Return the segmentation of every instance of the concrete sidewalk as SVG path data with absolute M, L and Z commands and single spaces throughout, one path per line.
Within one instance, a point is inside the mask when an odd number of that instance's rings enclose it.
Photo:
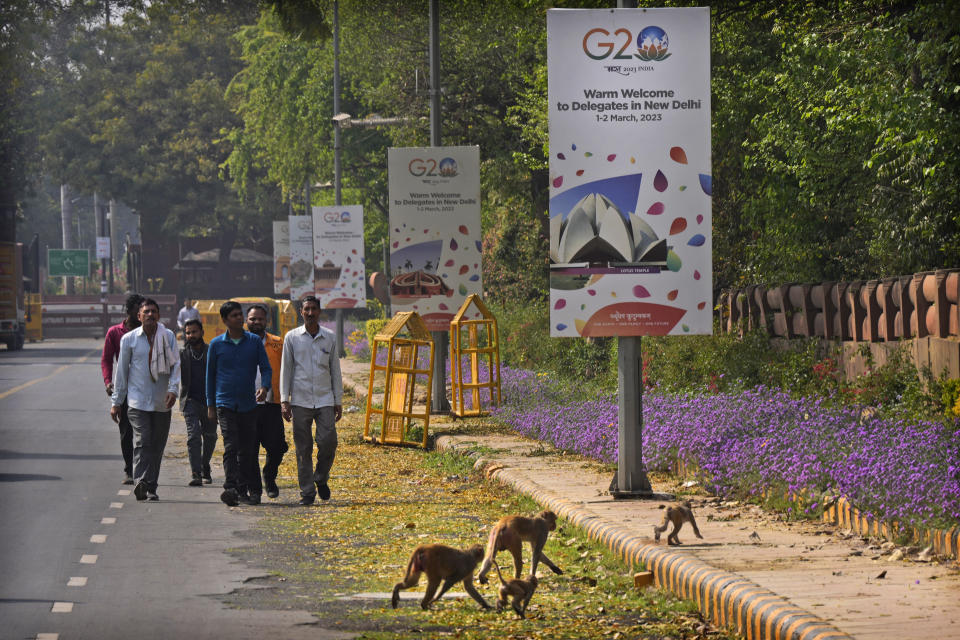
M 537 500 L 606 545 L 633 567 L 654 571 L 657 584 L 697 603 L 705 616 L 716 623 L 738 628 L 745 637 L 805 640 L 852 637 L 861 640 L 960 638 L 960 567 L 955 563 L 920 562 L 915 549 L 898 549 L 825 524 L 805 522 L 787 523 L 754 507 L 705 496 L 691 500 L 703 540 L 696 539 L 688 525 L 680 532 L 681 547 L 667 547 L 665 535 L 659 544 L 653 541 L 652 527 L 663 519 L 659 501 L 612 500 L 607 490 L 613 474 L 580 457 L 563 455 L 548 445 L 515 436 L 499 434 L 479 435 L 443 434 L 454 422 L 431 419 L 431 432 L 437 435 L 437 447 L 475 457 L 487 475 Z M 343 359 L 344 382 L 365 397 L 370 365 Z M 658 492 L 673 488 L 654 486 Z

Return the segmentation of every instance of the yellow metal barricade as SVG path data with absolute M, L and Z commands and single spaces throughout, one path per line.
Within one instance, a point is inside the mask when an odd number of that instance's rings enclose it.
M 25 297 L 26 324 L 25 339 L 31 342 L 43 341 L 42 322 L 42 299 L 40 293 L 28 293 Z
M 452 402 L 451 413 L 460 417 L 487 415 L 489 407 L 498 406 L 501 400 L 500 359 L 497 321 L 478 295 L 472 293 L 465 301 L 451 322 L 450 336 L 451 354 L 451 390 Z
M 252 304 L 259 303 L 266 305 L 269 310 L 267 331 L 282 338 L 291 329 L 295 328 L 298 323 L 297 313 L 292 301 L 275 299 L 264 297 L 238 297 L 229 299 L 240 303 L 246 319 L 246 314 Z M 221 319 L 219 311 L 226 298 L 216 300 L 195 300 L 194 305 L 200 313 L 200 318 L 204 328 L 204 338 L 207 342 L 214 337 L 226 331 L 226 327 Z
M 434 357 L 434 342 L 422 318 L 415 312 L 403 312 L 397 314 L 377 333 L 371 346 L 371 361 L 363 438 L 368 441 L 389 444 L 427 447 Z M 374 384 L 379 381 L 383 383 L 383 400 L 380 409 L 373 406 Z M 375 414 L 380 417 L 380 437 L 371 434 L 371 417 Z M 382 358 L 386 364 L 378 364 L 378 358 Z

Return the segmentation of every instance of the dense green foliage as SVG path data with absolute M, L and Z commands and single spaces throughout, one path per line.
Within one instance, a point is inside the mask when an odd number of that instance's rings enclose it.
M 960 8 L 956 3 L 889 0 L 761 2 L 722 0 L 712 6 L 714 237 L 714 289 L 747 283 L 874 277 L 956 265 L 960 256 L 960 144 Z M 330 183 L 333 172 L 332 2 L 111 1 L 112 23 L 104 25 L 101 2 L 6 3 L 4 11 L 28 28 L 3 31 L 5 157 L 18 159 L 22 172 L 9 178 L 21 202 L 28 194 L 22 178 L 31 175 L 125 201 L 144 215 L 147 235 L 163 242 L 182 236 L 215 236 L 223 247 L 266 239 L 271 220 L 303 207 L 304 184 Z M 514 0 L 497 4 L 462 0 L 441 3 L 442 144 L 480 144 L 486 297 L 504 303 L 542 300 L 546 293 L 547 124 L 545 11 L 566 2 Z M 372 114 L 408 118 L 404 126 L 343 130 L 344 200 L 365 205 L 368 267 L 379 268 L 387 214 L 386 148 L 428 144 L 429 72 L 427 6 L 403 0 L 370 3 L 345 0 L 340 3 L 341 110 L 358 119 Z M 331 190 L 314 190 L 314 203 L 332 202 Z M 577 6 L 610 7 L 613 2 L 588 2 Z

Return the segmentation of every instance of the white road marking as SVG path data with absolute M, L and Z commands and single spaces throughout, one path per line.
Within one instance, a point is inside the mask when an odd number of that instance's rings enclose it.
M 110 504 L 110 508 L 117 509 L 122 509 L 124 503 L 120 502 L 111 502 Z
M 67 586 L 72 587 L 81 587 L 86 586 L 88 578 L 86 577 L 70 577 L 67 583 Z
M 90 540 L 91 543 L 101 544 L 106 542 L 108 536 L 104 534 L 92 534 Z
M 101 524 L 115 524 L 117 519 L 115 518 L 117 517 L 105 517 L 101 519 Z
M 35 640 L 59 640 L 59 633 L 38 633 Z
M 83 554 L 80 559 L 80 563 L 85 564 L 94 564 L 97 562 L 98 556 L 94 554 Z
M 72 612 L 74 603 L 70 602 L 54 602 L 51 611 L 53 613 L 68 613 Z
M 127 496 L 131 494 L 131 490 L 130 490 L 120 489 L 122 490 L 118 490 L 117 495 L 122 496 Z

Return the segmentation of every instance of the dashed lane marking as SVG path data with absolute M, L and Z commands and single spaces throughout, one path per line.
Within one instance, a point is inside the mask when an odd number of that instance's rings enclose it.
M 107 539 L 107 535 L 103 534 L 93 534 L 90 539 L 90 543 L 101 544 L 105 543 Z
M 119 502 L 111 502 L 110 504 L 110 508 L 117 509 L 122 509 L 124 504 L 125 503 Z
M 35 640 L 59 640 L 59 633 L 38 633 L 35 638 Z
M 115 524 L 118 518 L 114 517 L 103 517 L 101 520 L 101 524 Z
M 117 495 L 122 496 L 127 496 L 131 494 L 131 490 L 130 490 L 120 489 L 122 490 L 118 490 Z
M 83 554 L 80 559 L 80 563 L 85 564 L 95 564 L 98 559 L 98 555 L 94 554 Z
M 86 577 L 70 577 L 67 583 L 67 587 L 81 587 L 86 586 L 88 578 Z
M 68 613 L 72 612 L 74 604 L 73 602 L 54 602 L 50 612 L 55 613 Z

